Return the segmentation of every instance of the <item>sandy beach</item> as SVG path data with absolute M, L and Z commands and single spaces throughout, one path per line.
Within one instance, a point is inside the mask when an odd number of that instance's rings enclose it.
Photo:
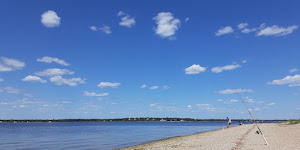
M 270 124 L 259 124 L 259 126 L 268 141 L 269 145 L 266 145 L 264 140 L 261 134 L 255 134 L 257 128 L 254 124 L 249 125 L 245 125 L 211 131 L 184 136 L 169 138 L 130 147 L 122 148 L 119 150 L 145 150 L 162 149 L 166 150 L 170 149 L 175 150 L 197 150 L 201 149 L 218 150 L 254 150 L 258 149 L 271 150 L 292 150 L 300 149 L 300 124 L 295 125 L 291 125 L 280 123 L 274 123 Z

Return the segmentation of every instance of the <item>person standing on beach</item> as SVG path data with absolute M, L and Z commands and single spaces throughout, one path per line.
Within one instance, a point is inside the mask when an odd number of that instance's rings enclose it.
M 229 127 L 231 127 L 231 119 L 230 117 L 228 123 Z
M 228 129 L 229 127 L 229 119 L 230 118 L 226 117 L 226 123 Z

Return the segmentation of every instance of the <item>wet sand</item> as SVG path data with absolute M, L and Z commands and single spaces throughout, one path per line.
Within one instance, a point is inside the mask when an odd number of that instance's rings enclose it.
M 169 138 L 147 143 L 129 147 L 119 149 L 122 150 L 150 150 L 156 149 L 170 150 L 168 149 L 177 150 L 197 150 L 201 149 L 210 150 L 254 150 L 259 149 L 270 150 L 268 149 L 277 150 L 292 150 L 300 149 L 300 124 L 294 125 L 289 125 L 281 123 L 273 123 L 271 124 L 259 124 L 259 126 L 268 141 L 269 145 L 266 144 L 261 134 L 256 134 L 257 128 L 255 125 L 245 125 L 211 131 L 184 136 Z

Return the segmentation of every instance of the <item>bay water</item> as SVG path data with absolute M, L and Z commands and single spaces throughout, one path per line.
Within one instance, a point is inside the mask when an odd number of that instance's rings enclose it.
M 26 149 L 35 150 L 47 149 L 60 150 L 64 150 L 68 149 L 75 150 L 108 150 L 135 145 L 166 138 L 177 136 L 182 136 L 202 132 L 224 128 L 226 128 L 225 122 L 70 122 L 66 123 L 0 123 L 0 150 L 22 150 Z M 233 127 L 234 126 L 239 124 L 236 122 L 232 122 Z

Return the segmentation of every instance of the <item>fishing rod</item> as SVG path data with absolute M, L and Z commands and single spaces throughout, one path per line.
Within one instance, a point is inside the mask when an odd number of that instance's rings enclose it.
M 253 117 L 250 111 L 246 105 L 243 99 L 240 95 L 238 91 L 237 90 L 236 88 L 235 90 L 236 92 L 239 96 L 243 103 L 250 115 L 252 119 L 257 127 L 259 132 L 260 132 L 264 139 L 266 143 L 267 146 L 268 144 L 268 143 L 265 137 L 259 127 L 257 123 Z

